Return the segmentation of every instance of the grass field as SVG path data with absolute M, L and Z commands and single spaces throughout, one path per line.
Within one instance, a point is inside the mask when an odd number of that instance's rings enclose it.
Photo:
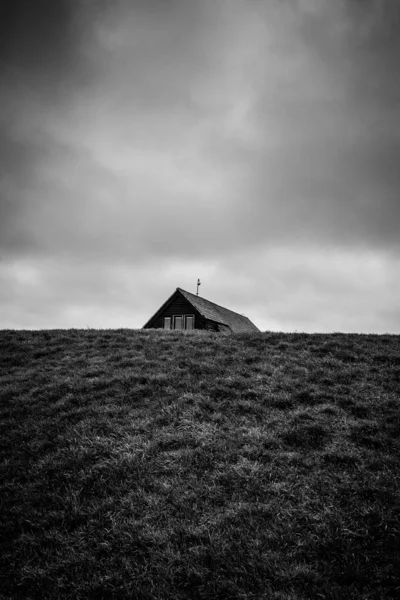
M 0 487 L 0 598 L 207 599 L 256 599 L 289 600 L 308 598 L 379 599 L 400 598 L 400 336 L 283 334 L 272 333 L 225 336 L 211 333 L 115 330 L 0 331 Z

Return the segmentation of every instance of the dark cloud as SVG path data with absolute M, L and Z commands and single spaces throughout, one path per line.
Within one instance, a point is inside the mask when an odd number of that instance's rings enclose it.
M 82 49 L 89 27 L 85 5 L 81 0 L 37 0 L 33 2 L 26 0 L 5 0 L 0 10 L 0 66 L 3 78 L 15 79 L 26 78 L 31 86 L 47 86 L 46 93 L 66 92 L 62 84 L 79 81 L 83 77 L 82 64 Z M 93 5 L 90 1 L 86 6 Z
M 332 256 L 357 257 L 353 266 L 358 269 L 363 256 L 371 252 L 387 256 L 379 264 L 392 266 L 399 249 L 400 196 L 398 108 L 400 81 L 397 75 L 399 9 L 396 2 L 296 0 L 269 2 L 234 0 L 230 3 L 150 0 L 18 2 L 7 3 L 0 21 L 0 91 L 3 105 L 0 114 L 0 263 L 7 271 L 9 311 L 16 296 L 24 296 L 23 311 L 33 308 L 44 324 L 46 300 L 67 314 L 69 305 L 82 316 L 103 297 L 103 309 L 126 310 L 109 290 L 126 297 L 134 292 L 124 288 L 123 277 L 134 278 L 138 273 L 144 291 L 134 310 L 141 312 L 147 294 L 153 295 L 172 278 L 184 288 L 183 277 L 192 278 L 192 266 L 227 293 L 218 300 L 248 313 L 263 308 L 249 303 L 246 290 L 252 290 L 252 297 L 269 297 L 268 310 L 282 327 L 291 326 L 293 314 L 302 324 L 320 306 L 319 324 L 335 296 L 346 290 L 343 312 L 351 310 L 366 285 L 350 286 L 345 264 L 329 282 L 327 272 L 338 267 Z M 247 257 L 245 263 L 234 262 L 241 285 L 235 288 L 225 281 L 233 272 L 230 261 L 240 253 Z M 280 256 L 289 250 L 301 258 L 291 270 Z M 313 262 L 309 256 L 328 251 L 327 267 Z M 150 281 L 159 271 L 166 277 L 157 285 Z M 388 323 L 395 313 L 390 304 L 386 318 Z M 119 278 L 113 278 L 113 270 L 123 265 Z M 378 270 L 371 266 L 372 277 L 379 282 Z M 376 291 L 374 310 L 381 315 Z M 367 327 L 379 327 L 372 317 Z M 16 264 L 14 276 L 7 266 Z M 281 297 L 293 299 L 283 306 Z M 258 256 L 270 256 L 259 264 Z
M 81 97 L 85 121 L 69 124 L 71 96 L 64 110 L 48 102 L 40 108 L 40 98 L 31 98 L 27 105 L 19 100 L 19 118 L 4 124 L 3 152 L 10 190 L 4 208 L 3 242 L 23 248 L 30 244 L 33 252 L 124 257 L 127 253 L 140 260 L 149 255 L 178 256 L 182 246 L 189 245 L 192 256 L 228 252 L 240 245 L 286 243 L 305 244 L 390 246 L 398 243 L 397 223 L 400 218 L 398 196 L 400 184 L 397 166 L 400 144 L 393 113 L 381 110 L 387 98 L 386 87 L 369 94 L 357 82 L 378 79 L 395 90 L 393 57 L 397 44 L 393 31 L 394 14 L 377 9 L 378 3 L 368 2 L 363 12 L 356 2 L 330 3 L 287 3 L 285 7 L 235 3 L 234 11 L 223 11 L 208 3 L 118 2 L 116 11 L 97 13 L 90 52 L 84 53 L 85 39 L 82 32 L 94 7 L 84 13 L 82 2 L 38 3 L 35 10 L 18 1 L 5 20 L 13 34 L 2 50 L 9 62 L 31 77 L 38 71 L 51 83 L 65 78 L 81 91 L 72 73 L 88 71 L 89 55 L 96 78 Z M 98 135 L 86 141 L 87 125 L 94 114 Z M 117 164 L 126 162 L 125 153 L 131 157 L 131 168 Z M 72 132 L 66 141 L 61 138 L 69 126 Z M 387 71 L 377 69 L 386 61 Z M 98 146 L 105 148 L 100 158 Z
M 332 247 L 353 246 L 384 248 L 399 247 L 400 199 L 399 161 L 400 157 L 400 132 L 398 128 L 398 108 L 400 96 L 400 80 L 397 75 L 400 52 L 400 39 L 396 32 L 400 14 L 400 4 L 391 2 L 370 2 L 314 3 L 314 10 L 302 11 L 297 7 L 295 14 L 297 36 L 281 45 L 288 69 L 288 83 L 281 79 L 280 87 L 273 86 L 268 77 L 270 68 L 267 59 L 263 89 L 257 103 L 257 123 L 266 140 L 277 131 L 283 141 L 255 153 L 251 151 L 238 154 L 238 162 L 252 162 L 252 170 L 243 188 L 243 195 L 250 199 L 251 206 L 243 206 L 241 222 L 245 231 L 251 232 L 249 238 L 258 240 L 261 245 L 266 238 L 274 244 L 279 240 L 303 245 L 309 241 Z M 289 57 L 301 56 L 291 70 Z
M 67 0 L 54 2 L 50 0 L 39 0 L 33 3 L 28 0 L 12 0 L 1 3 L 0 18 L 0 54 L 3 66 L 10 64 L 22 70 L 42 69 L 57 61 L 66 65 L 70 62 L 69 57 L 74 50 L 73 39 L 73 24 L 74 3 Z
M 43 166 L 58 156 L 62 160 L 65 149 L 61 143 L 53 138 L 48 127 L 56 118 L 61 119 L 68 110 L 73 96 L 94 81 L 95 69 L 86 50 L 90 47 L 96 15 L 100 13 L 104 3 L 83 2 L 79 0 L 35 0 L 9 0 L 1 3 L 0 14 L 0 93 L 3 100 L 0 115 L 0 186 L 1 190 L 0 211 L 0 234 L 3 253 L 34 251 L 40 246 L 40 241 L 29 227 L 29 211 L 39 213 L 44 205 L 34 197 L 45 195 L 48 182 L 41 180 L 38 174 Z

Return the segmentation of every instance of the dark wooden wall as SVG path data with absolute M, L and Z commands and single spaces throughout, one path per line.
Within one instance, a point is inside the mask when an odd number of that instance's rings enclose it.
M 150 323 L 147 327 L 152 328 L 163 328 L 164 322 L 164 317 L 171 317 L 174 315 L 194 315 L 195 318 L 194 329 L 206 329 L 207 322 L 191 305 L 184 297 L 178 294 L 168 306 L 152 321 Z

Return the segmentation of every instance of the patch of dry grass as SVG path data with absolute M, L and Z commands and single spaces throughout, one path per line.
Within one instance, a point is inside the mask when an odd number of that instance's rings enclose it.
M 0 483 L 1 592 L 4 598 L 84 598 L 203 599 L 396 598 L 400 595 L 400 509 L 399 486 L 400 424 L 400 336 L 265 334 L 225 336 L 202 332 L 68 330 L 31 332 L 3 331 L 0 335 Z

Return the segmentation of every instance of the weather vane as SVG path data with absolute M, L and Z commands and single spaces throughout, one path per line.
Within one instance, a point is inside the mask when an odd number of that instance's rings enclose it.
M 200 279 L 198 279 L 197 282 L 197 290 L 196 294 L 198 297 L 198 293 L 199 287 L 201 284 Z

